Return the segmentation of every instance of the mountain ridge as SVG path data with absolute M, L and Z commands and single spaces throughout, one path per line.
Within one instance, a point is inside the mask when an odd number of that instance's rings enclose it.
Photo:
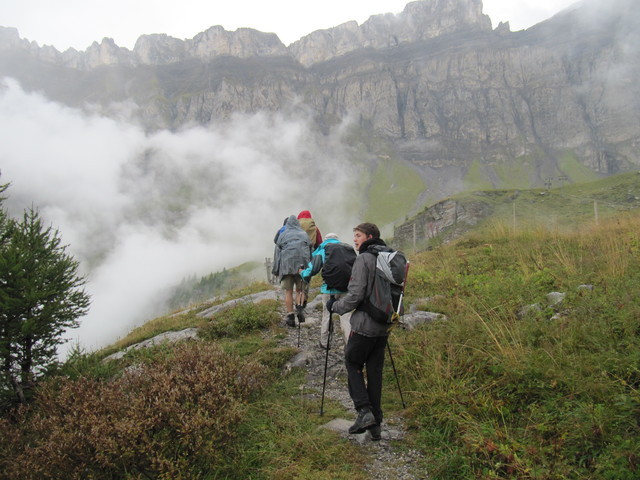
M 99 43 L 95 41 L 83 52 L 70 47 L 63 52 L 50 45 L 39 46 L 36 42 L 20 38 L 18 30 L 12 27 L 0 27 L 0 45 L 22 48 L 43 60 L 81 70 L 88 70 L 102 66 L 118 64 L 127 66 L 162 65 L 193 59 L 209 60 L 218 56 L 228 55 L 240 58 L 283 56 L 290 56 L 306 67 L 360 48 L 372 47 L 378 49 L 438 36 L 470 27 L 482 30 L 491 30 L 491 20 L 483 13 L 481 0 L 444 0 L 439 2 L 428 2 L 416 1 L 407 4 L 402 12 L 396 15 L 390 13 L 373 15 L 359 26 L 356 21 L 350 21 L 332 28 L 313 31 L 286 47 L 276 34 L 245 27 L 229 32 L 219 25 L 212 26 L 190 39 L 183 40 L 164 34 L 144 34 L 139 37 L 132 50 L 118 46 L 112 38 L 106 37 Z
M 81 109 L 87 104 L 108 114 L 111 104 L 133 102 L 136 118 L 148 130 L 178 130 L 188 125 L 207 125 L 226 121 L 234 115 L 306 109 L 319 132 L 327 132 L 344 122 L 349 122 L 349 146 L 363 153 L 366 166 L 372 172 L 388 163 L 402 163 L 419 174 L 425 184 L 414 205 L 404 205 L 397 215 L 464 190 L 541 187 L 551 178 L 567 177 L 571 183 L 590 176 L 605 176 L 636 169 L 640 163 L 640 129 L 637 112 L 640 108 L 640 50 L 635 31 L 639 16 L 631 0 L 616 0 L 605 8 L 586 0 L 525 31 L 511 32 L 505 23 L 493 30 L 479 0 L 426 0 L 409 3 L 400 15 L 375 15 L 359 26 L 353 22 L 309 34 L 286 49 L 275 35 L 246 29 L 229 32 L 214 26 L 190 40 L 196 56 L 186 54 L 185 43 L 164 35 L 142 36 L 138 43 L 138 56 L 153 64 L 135 65 L 131 53 L 120 63 L 122 51 L 111 40 L 93 44 L 86 54 L 98 66 L 85 70 L 51 61 L 52 47 L 41 49 L 18 38 L 17 31 L 0 30 L 0 75 L 16 78 L 26 90 L 45 92 L 48 98 Z

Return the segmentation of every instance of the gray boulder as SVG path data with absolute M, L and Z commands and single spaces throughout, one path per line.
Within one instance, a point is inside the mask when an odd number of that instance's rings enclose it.
M 402 319 L 402 323 L 405 329 L 411 330 L 419 325 L 437 320 L 449 320 L 444 314 L 432 312 L 422 311 L 417 311 L 417 312 L 406 314 Z

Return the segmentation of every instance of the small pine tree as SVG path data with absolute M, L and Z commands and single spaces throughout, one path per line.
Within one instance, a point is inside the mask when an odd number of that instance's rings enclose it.
M 31 208 L 25 212 L 21 221 L 12 220 L 0 207 L 0 301 L 0 400 L 4 408 L 17 401 L 24 403 L 38 376 L 57 363 L 57 347 L 64 342 L 62 335 L 67 328 L 78 327 L 78 318 L 87 312 L 89 305 L 89 296 L 82 288 L 86 280 L 77 274 L 78 264 L 66 251 L 66 247 L 62 246 L 58 231 L 43 225 L 37 210 Z

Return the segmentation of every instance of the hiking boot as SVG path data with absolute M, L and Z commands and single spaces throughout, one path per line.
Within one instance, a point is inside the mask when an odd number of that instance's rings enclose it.
M 299 323 L 304 323 L 305 321 L 304 306 L 300 305 L 296 305 L 296 313 Z
M 358 434 L 363 433 L 369 428 L 377 424 L 374 416 L 368 407 L 363 407 L 358 411 L 358 415 L 354 424 L 348 430 L 349 434 Z
M 380 441 L 381 439 L 381 426 L 380 424 L 376 424 L 372 426 L 371 426 L 368 430 L 370 434 L 372 442 L 373 441 Z
M 295 327 L 296 325 L 295 321 L 295 317 L 294 313 L 288 313 L 286 319 L 286 325 L 288 325 L 290 327 Z

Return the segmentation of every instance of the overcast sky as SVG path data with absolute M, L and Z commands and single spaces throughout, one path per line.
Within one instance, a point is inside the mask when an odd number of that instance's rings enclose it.
M 409 0 L 325 0 L 321 2 L 309 2 L 297 0 L 235 0 L 228 2 L 205 0 L 114 0 L 107 1 L 80 0 L 0 0 L 0 26 L 17 28 L 21 36 L 42 45 L 52 45 L 62 52 L 70 47 L 84 51 L 94 40 L 99 42 L 105 37 L 113 38 L 119 46 L 132 49 L 139 36 L 144 34 L 163 33 L 182 39 L 190 38 L 212 26 L 219 25 L 230 31 L 244 26 L 266 32 L 275 32 L 285 46 L 316 30 L 333 27 L 350 20 L 355 20 L 360 24 L 376 14 L 401 12 Z M 513 31 L 529 27 L 552 16 L 578 0 L 483 0 L 483 12 L 490 17 L 495 28 L 500 21 L 509 21 Z

